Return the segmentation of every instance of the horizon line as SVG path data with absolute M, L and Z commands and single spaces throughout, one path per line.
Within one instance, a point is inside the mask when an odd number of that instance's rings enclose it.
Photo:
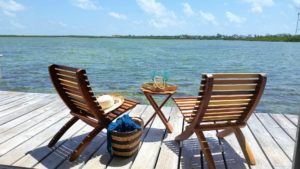
M 92 37 L 121 37 L 123 36 L 128 37 L 132 36 L 141 37 L 149 37 L 154 36 L 158 37 L 163 36 L 167 37 L 178 36 L 271 36 L 278 35 L 295 36 L 300 36 L 297 34 L 284 33 L 268 34 L 263 34 L 265 35 L 259 34 L 224 34 L 218 33 L 216 34 L 207 35 L 195 34 L 185 34 L 167 35 L 140 35 L 130 34 L 122 35 L 124 34 L 106 35 L 68 35 L 43 35 L 25 34 L 0 34 L 0 37 L 7 36 L 34 36 L 39 37 L 37 36 L 54 37 Z

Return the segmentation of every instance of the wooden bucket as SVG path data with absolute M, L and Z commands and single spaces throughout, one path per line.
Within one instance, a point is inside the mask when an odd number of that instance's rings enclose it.
M 136 122 L 137 124 L 141 126 L 141 129 L 138 130 L 138 129 L 128 132 L 122 132 L 112 131 L 111 138 L 112 136 L 112 154 L 117 156 L 128 157 L 129 157 L 136 153 L 139 147 L 141 140 L 141 136 L 143 132 L 143 125 L 144 127 L 143 120 L 140 118 L 136 117 L 132 117 L 132 120 Z

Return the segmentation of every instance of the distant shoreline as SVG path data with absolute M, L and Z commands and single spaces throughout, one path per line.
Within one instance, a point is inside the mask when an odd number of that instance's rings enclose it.
M 230 40 L 251 41 L 259 41 L 280 42 L 300 42 L 300 35 L 281 34 L 273 35 L 250 35 L 246 36 L 242 35 L 224 35 L 219 34 L 211 36 L 191 35 L 186 35 L 164 36 L 160 36 L 154 35 L 144 36 L 128 35 L 124 35 L 102 36 L 98 36 L 76 35 L 0 35 L 0 39 L 2 37 L 15 37 L 34 38 L 113 38 L 134 39 L 146 39 L 177 40 Z

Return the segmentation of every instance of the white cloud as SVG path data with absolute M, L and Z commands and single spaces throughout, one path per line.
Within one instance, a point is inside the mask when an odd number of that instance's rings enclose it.
M 167 9 L 166 9 L 164 5 L 158 2 L 155 1 L 157 0 L 137 0 L 137 2 L 139 6 L 143 11 L 152 16 L 153 17 L 149 20 L 149 24 L 150 24 L 157 28 L 163 28 L 171 26 L 177 26 L 183 23 L 183 22 L 178 20 L 177 17 L 174 12 Z
M 240 24 L 246 21 L 246 18 L 242 17 L 239 16 L 232 13 L 228 11 L 225 13 L 225 14 L 227 18 L 229 21 L 229 22 L 237 24 Z
M 63 22 L 58 22 L 58 23 L 60 26 L 65 28 L 69 26 L 65 23 Z
M 185 3 L 181 4 L 183 5 L 183 11 L 186 16 L 193 16 L 195 13 L 191 7 L 189 3 Z
M 109 15 L 114 18 L 122 20 L 126 20 L 127 18 L 127 16 L 119 13 L 114 12 L 110 12 Z
M 211 23 L 215 25 L 218 25 L 218 21 L 217 23 L 215 16 L 212 14 L 208 12 L 206 12 L 200 11 L 199 13 L 202 18 L 206 21 Z
M 155 0 L 137 0 L 138 5 L 143 9 L 146 13 L 155 15 L 156 16 L 161 16 L 168 12 L 166 8 L 160 3 Z
M 262 7 L 259 5 L 254 5 L 251 9 L 252 12 L 255 13 L 262 13 L 263 11 Z
M 149 20 L 149 24 L 152 25 L 157 28 L 165 28 L 171 26 L 178 26 L 176 25 L 182 24 L 182 22 L 178 22 L 173 19 L 175 18 L 173 18 L 164 17 L 159 19 L 157 18 L 153 18 Z
M 263 11 L 263 7 L 272 6 L 274 4 L 273 0 L 242 0 L 242 1 L 250 4 L 251 6 L 251 11 L 254 13 L 262 13 Z
M 196 17 L 200 16 L 205 22 L 213 23 L 211 24 L 218 25 L 218 21 L 217 23 L 215 16 L 212 13 L 201 11 L 198 13 L 199 12 L 194 12 L 194 11 L 190 5 L 189 3 L 183 3 L 183 11 L 186 16 L 198 16 Z
M 5 10 L 3 10 L 3 14 L 10 17 L 15 17 L 17 15 L 15 13 Z
M 100 9 L 100 6 L 97 1 L 91 0 L 72 0 L 73 5 L 82 9 L 87 10 L 96 10 Z
M 300 9 L 300 0 L 293 0 L 293 3 L 296 8 Z
M 13 0 L 0 0 L 0 10 L 4 15 L 8 16 L 8 19 L 5 21 L 8 26 L 12 29 L 22 29 L 26 28 L 26 26 L 16 21 L 14 17 L 16 17 L 16 13 L 19 12 L 24 11 L 25 9 L 25 7 L 21 4 Z
M 22 4 L 15 2 L 17 1 L 11 0 L 0 0 L 0 10 L 2 10 L 3 14 L 10 17 L 14 17 L 16 16 L 16 12 L 19 12 L 24 10 L 25 8 Z
M 8 11 L 13 12 L 23 11 L 25 8 L 22 4 L 15 2 L 17 1 L 11 0 L 0 0 L 0 9 Z
M 70 26 L 64 22 L 60 21 L 48 21 L 49 26 L 57 28 L 69 28 L 72 26 Z

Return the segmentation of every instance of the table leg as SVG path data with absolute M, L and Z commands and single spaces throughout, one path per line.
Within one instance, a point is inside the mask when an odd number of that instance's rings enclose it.
M 151 117 L 146 123 L 144 126 L 145 129 L 146 127 L 153 119 L 156 115 L 155 111 L 154 113 Z
M 169 99 L 172 95 L 170 93 L 164 100 L 159 107 L 160 110 Z M 144 128 L 151 122 L 156 115 L 156 112 L 154 112 L 154 113 L 144 126 Z M 148 100 L 150 99 L 146 96 L 146 97 Z M 152 100 L 154 100 L 153 97 Z
M 161 110 L 161 109 L 163 106 L 168 100 L 171 96 L 171 94 L 167 96 L 160 106 L 157 105 L 153 98 L 150 94 L 145 93 L 145 95 L 148 100 L 152 106 L 154 108 L 155 112 L 154 114 L 146 124 L 148 124 L 150 120 L 151 122 L 152 118 L 154 118 L 157 113 L 158 115 L 162 121 L 164 125 L 165 125 L 168 132 L 169 133 L 171 133 L 173 131 L 173 127 L 169 124 L 167 119 L 166 118 L 163 114 Z

